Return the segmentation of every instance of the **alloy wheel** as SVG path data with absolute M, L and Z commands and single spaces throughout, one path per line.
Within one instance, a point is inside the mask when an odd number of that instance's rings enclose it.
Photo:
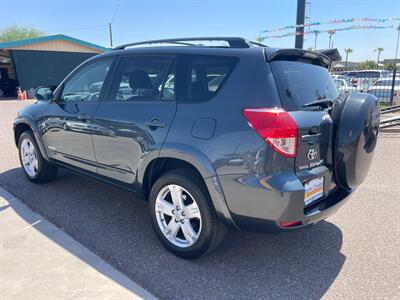
M 187 248 L 196 243 L 200 235 L 202 227 L 202 221 L 200 211 L 195 199 L 193 197 L 188 191 L 181 186 L 175 184 L 171 184 L 162 188 L 158 194 L 155 203 L 155 210 L 157 222 L 159 228 L 165 237 L 174 245 L 181 248 Z
M 21 148 L 20 153 L 23 167 L 26 172 L 30 177 L 34 177 L 37 175 L 38 171 L 38 159 L 37 152 L 33 143 L 28 139 L 24 139 L 21 144 Z

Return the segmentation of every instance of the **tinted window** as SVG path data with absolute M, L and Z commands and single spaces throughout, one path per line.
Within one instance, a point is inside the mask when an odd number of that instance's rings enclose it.
M 61 100 L 66 102 L 77 101 L 94 101 L 98 100 L 104 81 L 109 70 L 112 62 L 112 58 L 101 60 L 101 61 L 94 62 L 84 67 L 77 72 L 65 85 L 61 96 Z
M 336 99 L 338 96 L 338 92 L 334 83 L 327 69 L 317 65 L 310 64 L 291 61 L 273 61 L 271 66 L 274 76 L 284 108 L 290 110 L 302 109 L 302 105 L 313 101 L 325 99 Z
M 184 100 L 189 101 L 194 101 L 199 102 L 208 100 L 214 96 L 220 89 L 232 70 L 237 60 L 237 58 L 217 56 L 186 56 L 183 60 L 184 73 L 186 78 L 186 84 L 185 88 L 186 92 L 186 96 Z
M 117 69 L 115 79 L 110 97 L 111 100 L 128 101 L 153 101 L 161 99 L 172 100 L 175 98 L 175 80 L 174 69 L 173 67 L 168 75 L 168 73 L 171 66 L 172 58 L 168 57 L 158 57 L 150 56 L 148 57 L 126 57 L 122 58 Z

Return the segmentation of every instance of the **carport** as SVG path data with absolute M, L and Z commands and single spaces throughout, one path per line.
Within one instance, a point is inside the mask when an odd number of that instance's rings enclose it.
M 0 96 L 7 96 L 12 97 L 16 95 L 16 87 L 19 86 L 22 91 L 27 91 L 29 99 L 33 97 L 34 89 L 39 86 L 57 86 L 63 78 L 79 64 L 90 57 L 108 50 L 107 48 L 65 35 L 60 34 L 42 37 L 9 42 L 0 43 Z

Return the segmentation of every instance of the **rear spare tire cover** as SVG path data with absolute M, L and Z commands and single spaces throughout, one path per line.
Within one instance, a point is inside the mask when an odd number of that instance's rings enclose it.
M 364 180 L 367 174 L 371 164 L 377 140 L 380 118 L 380 109 L 378 100 L 373 95 L 362 93 L 356 93 L 348 96 L 345 100 L 337 102 L 332 111 L 331 115 L 335 125 L 335 137 L 333 153 L 334 171 L 336 182 L 341 188 L 351 189 L 361 184 Z

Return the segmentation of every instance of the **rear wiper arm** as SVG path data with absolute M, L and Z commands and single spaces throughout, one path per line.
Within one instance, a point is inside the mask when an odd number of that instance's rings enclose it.
M 324 99 L 322 100 L 318 100 L 307 103 L 301 106 L 304 107 L 311 107 L 316 106 L 324 108 L 332 107 L 334 102 L 334 100 L 330 99 Z

